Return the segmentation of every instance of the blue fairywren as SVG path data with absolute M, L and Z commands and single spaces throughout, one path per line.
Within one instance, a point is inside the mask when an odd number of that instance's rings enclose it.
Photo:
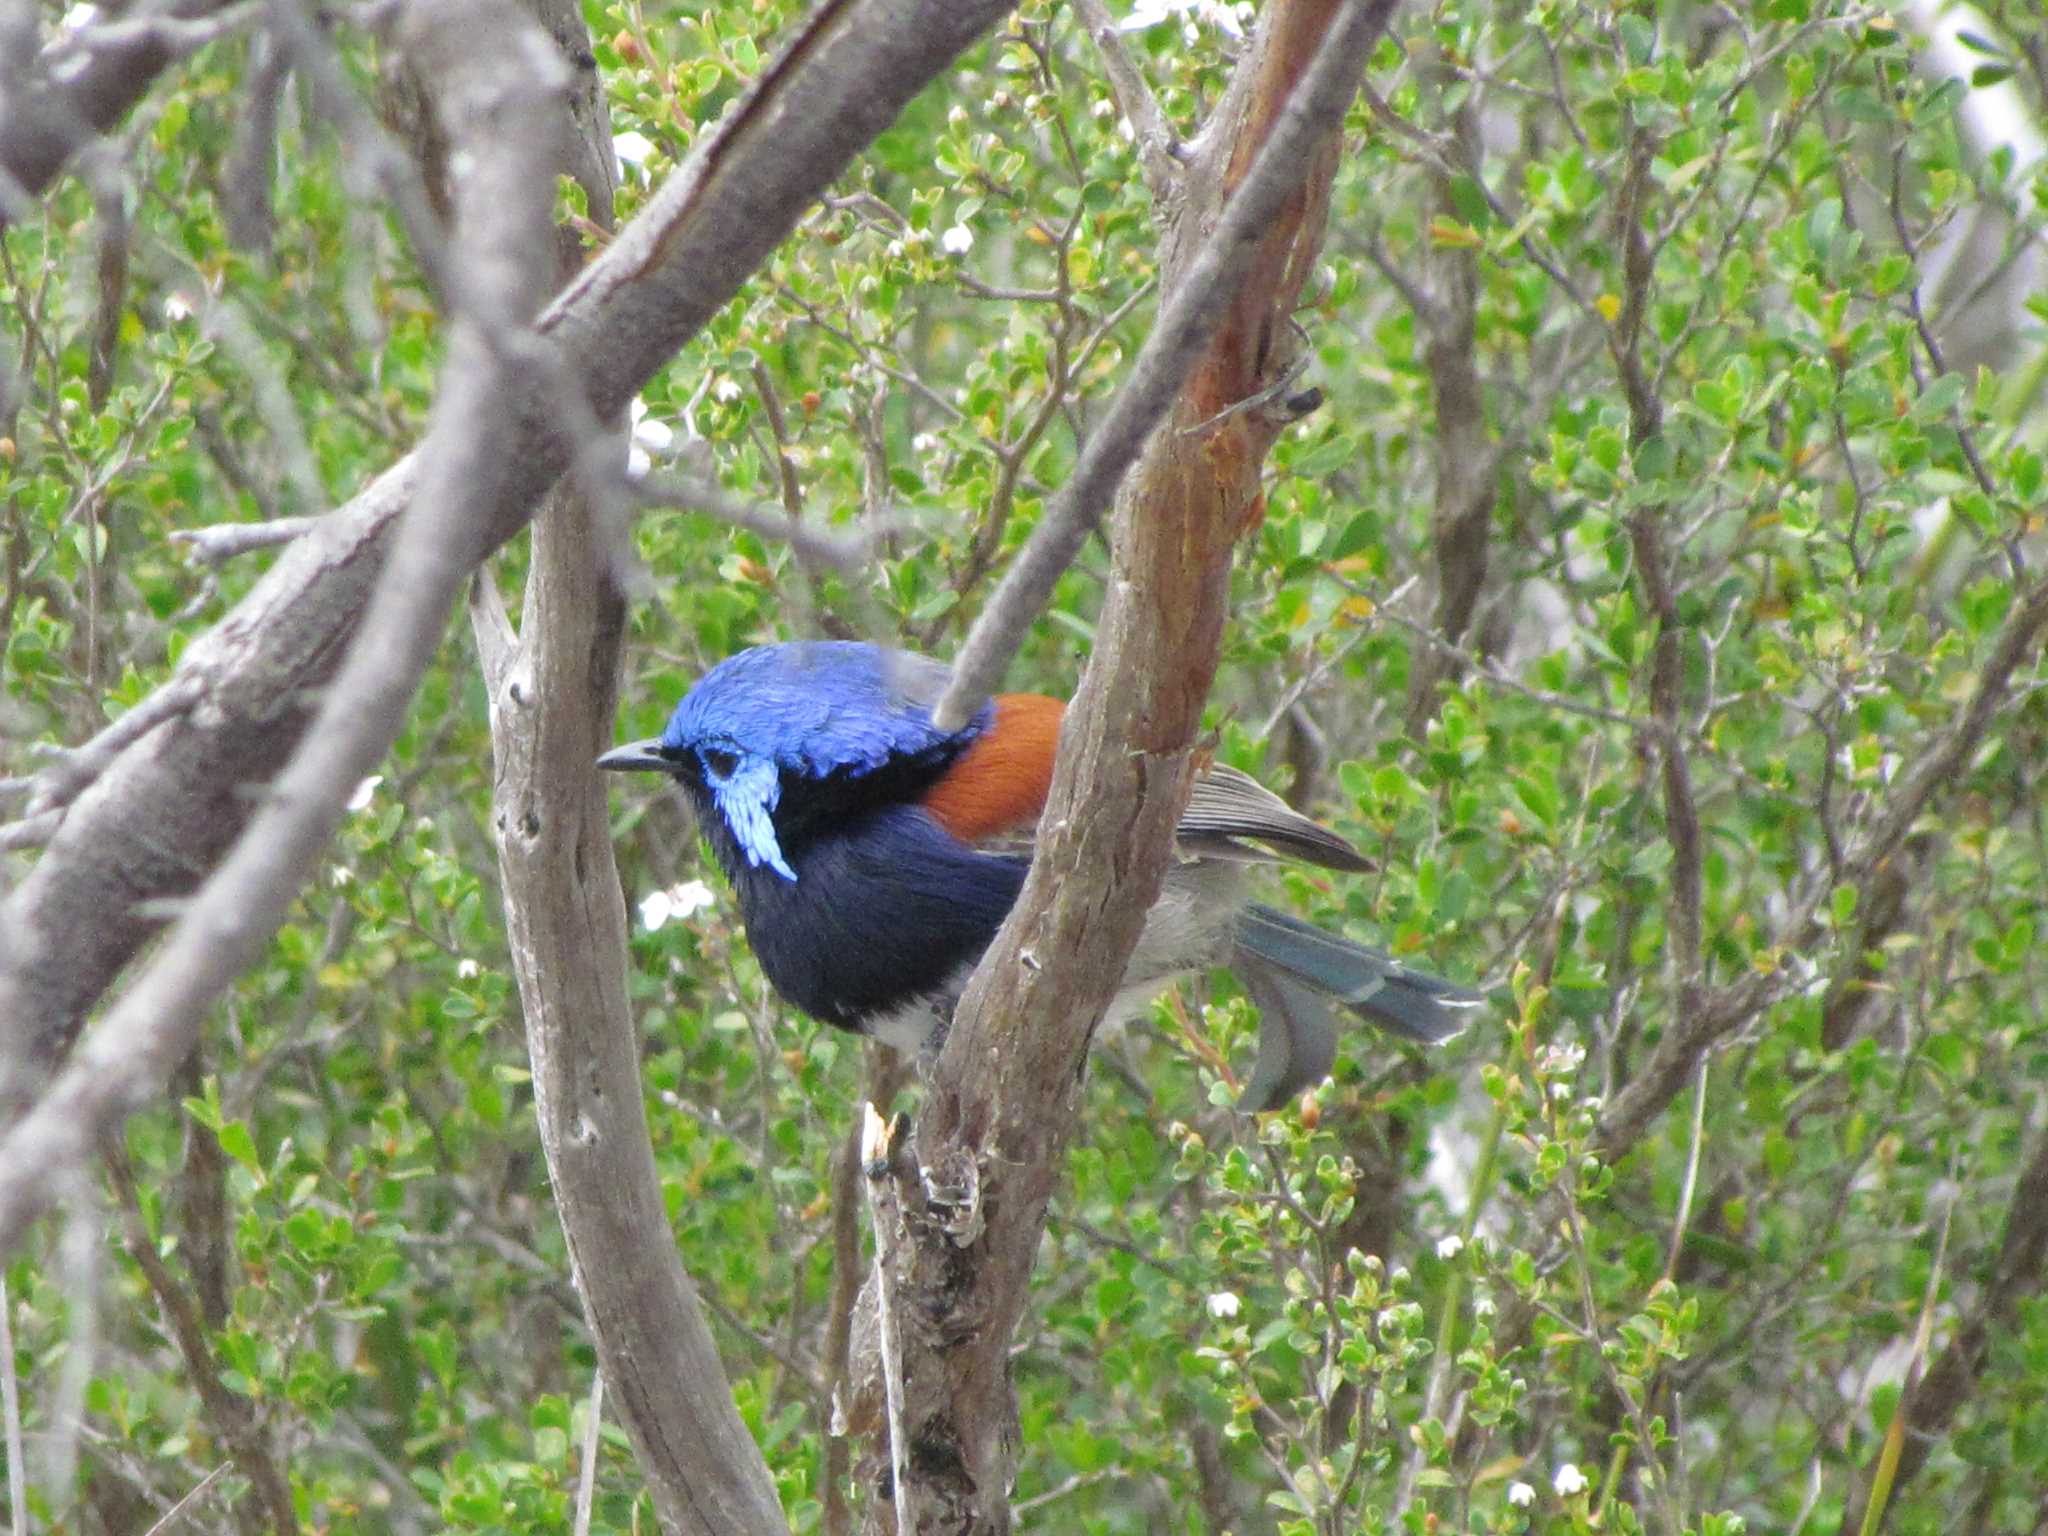
M 664 772 L 680 786 L 737 896 L 750 942 L 768 979 L 785 1000 L 822 1020 L 915 1051 L 943 1032 L 968 977 L 1017 897 L 1029 862 L 1028 839 L 1048 793 L 1064 704 L 1046 696 L 1006 693 L 989 700 L 960 731 L 940 732 L 930 720 L 949 669 L 927 658 L 857 642 L 795 642 L 746 650 L 713 667 L 681 701 L 660 737 L 619 747 L 597 759 L 599 768 Z M 1214 763 L 1197 777 L 1178 829 L 1178 853 L 1129 963 L 1111 1014 L 1127 1016 L 1176 978 L 1222 966 L 1234 971 L 1262 1012 L 1259 1059 L 1238 1107 L 1269 1110 L 1324 1077 L 1335 1056 L 1334 1002 L 1409 1040 L 1434 1045 L 1458 1033 L 1482 996 L 1248 899 L 1247 868 L 1283 857 L 1347 872 L 1371 867 L 1344 839 L 1298 813 L 1243 773 Z

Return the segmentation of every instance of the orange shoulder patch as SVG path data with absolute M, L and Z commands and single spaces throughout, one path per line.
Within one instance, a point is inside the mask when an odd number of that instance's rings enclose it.
M 962 841 L 973 842 L 1032 826 L 1041 813 L 1048 795 L 1064 703 L 1048 696 L 1004 693 L 995 697 L 995 716 L 990 726 L 929 790 L 921 802 L 940 824 Z

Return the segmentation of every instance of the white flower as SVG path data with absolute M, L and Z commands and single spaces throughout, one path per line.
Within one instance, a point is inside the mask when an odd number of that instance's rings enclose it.
M 712 391 L 715 399 L 722 403 L 730 403 L 739 399 L 743 391 L 738 382 L 728 377 L 720 377 L 715 384 Z
M 1212 1316 L 1220 1320 L 1235 1318 L 1239 1313 L 1241 1306 L 1240 1298 L 1234 1293 L 1229 1291 L 1218 1291 L 1207 1296 L 1206 1306 Z
M 692 879 L 671 888 L 669 893 L 672 915 L 678 918 L 687 918 L 700 911 L 707 910 L 715 905 L 716 898 L 708 884 L 700 879 Z
M 636 166 L 643 165 L 653 154 L 655 147 L 649 139 L 634 130 L 614 136 L 614 151 L 618 159 L 625 164 Z
M 912 441 L 913 451 L 918 454 L 928 454 L 936 451 L 938 446 L 938 438 L 933 434 L 926 432 L 916 434 Z
M 1456 1234 L 1451 1234 L 1439 1240 L 1436 1246 L 1437 1258 L 1446 1261 L 1454 1260 L 1465 1245 L 1462 1237 Z
M 351 884 L 353 880 L 352 871 L 345 866 L 337 865 L 331 868 L 329 873 L 330 883 L 334 888 L 342 888 Z
M 974 243 L 974 234 L 965 225 L 956 223 L 945 231 L 941 238 L 941 248 L 949 254 L 958 256 L 967 254 L 972 248 Z
M 666 423 L 650 418 L 636 422 L 632 429 L 632 440 L 651 454 L 663 453 L 669 448 L 675 437 L 674 430 Z
M 458 962 L 457 972 L 459 979 L 475 979 L 480 973 L 481 968 L 478 962 L 472 958 L 464 958 Z
M 1532 1505 L 1535 1497 L 1535 1490 L 1530 1484 L 1517 1480 L 1510 1483 L 1506 1495 L 1509 1505 L 1519 1508 L 1527 1508 Z
M 1548 1045 L 1538 1054 L 1538 1068 L 1548 1075 L 1567 1075 L 1576 1071 L 1584 1062 L 1586 1055 L 1583 1045 L 1574 1042 L 1561 1045 Z
M 693 879 L 669 888 L 653 891 L 638 904 L 643 926 L 650 932 L 657 931 L 671 920 L 685 919 L 715 904 L 715 896 L 705 881 Z
M 164 318 L 169 322 L 175 323 L 191 318 L 194 312 L 194 305 L 184 294 L 174 291 L 165 298 L 163 305 Z
M 1181 7 L 1174 4 L 1172 0 L 1139 0 L 1130 13 L 1118 26 L 1119 31 L 1134 31 L 1148 28 L 1165 19 Z
M 1139 0 L 1129 15 L 1118 24 L 1118 30 L 1127 32 L 1146 29 L 1177 14 L 1184 18 L 1183 37 L 1191 47 L 1199 42 L 1199 33 L 1194 23 L 1196 17 L 1214 26 L 1233 39 L 1243 38 L 1242 8 L 1214 0 Z
M 376 789 L 383 781 L 383 775 L 370 775 L 359 782 L 346 804 L 346 809 L 351 813 L 360 813 L 369 807 Z
M 630 478 L 637 479 L 645 476 L 652 468 L 652 461 L 648 453 L 636 442 L 631 442 L 628 447 L 627 473 Z
M 964 125 L 968 120 L 968 113 L 964 107 L 956 103 L 950 108 L 947 119 L 950 126 L 957 127 Z
M 1570 1497 L 1585 1491 L 1588 1486 L 1588 1481 L 1574 1463 L 1567 1462 L 1559 1466 L 1553 1478 L 1553 1486 L 1560 1497 Z

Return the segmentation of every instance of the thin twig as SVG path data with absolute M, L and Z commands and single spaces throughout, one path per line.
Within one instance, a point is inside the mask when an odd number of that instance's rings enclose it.
M 592 1388 L 587 1408 L 587 1422 L 582 1450 L 573 1529 L 575 1536 L 589 1536 L 594 1503 L 596 1469 L 601 1439 L 604 1380 L 601 1368 L 593 1374 Z
M 219 1464 L 150 1526 L 144 1536 L 159 1536 L 180 1518 L 210 1490 L 217 1481 L 233 1468 L 234 1462 L 227 1461 Z
M 230 523 L 197 528 L 172 530 L 169 534 L 170 541 L 190 546 L 193 557 L 211 566 L 217 566 L 250 551 L 277 547 L 295 540 L 312 530 L 321 519 L 311 516 L 296 516 L 255 523 Z
M 699 513 L 773 541 L 786 542 L 800 558 L 853 576 L 869 564 L 878 545 L 912 525 L 900 516 L 888 516 L 869 522 L 845 539 L 822 532 L 779 509 L 734 495 L 707 477 L 676 471 L 650 474 L 627 482 L 629 494 L 644 507 L 668 507 Z
M 914 1532 L 917 1528 L 912 1507 L 908 1469 L 908 1437 L 905 1423 L 901 1337 L 895 1312 L 894 1271 L 901 1215 L 894 1181 L 888 1175 L 891 1128 L 870 1101 L 864 1102 L 861 1156 L 875 1246 L 873 1271 L 891 1461 L 892 1497 L 897 1532 Z
M 1075 0 L 1075 8 L 1099 54 L 1114 97 L 1134 135 L 1140 166 L 1152 198 L 1155 216 L 1164 216 L 1168 200 L 1178 184 L 1179 166 L 1173 155 L 1175 139 L 1154 96 L 1122 40 L 1121 35 L 1101 0 Z
M 28 1536 L 26 1493 L 26 1476 L 19 1392 L 11 1320 L 11 1301 L 4 1272 L 0 1269 L 0 1427 L 4 1427 L 5 1461 L 9 1487 L 12 1536 Z
M 1241 284 L 1266 233 L 1307 174 L 1310 148 L 1356 92 L 1367 48 L 1386 24 L 1383 7 L 1363 3 L 1342 12 L 1178 289 L 1170 297 L 1101 424 L 1085 443 L 1072 474 L 1050 501 L 1040 523 L 975 624 L 956 661 L 953 678 L 932 717 L 941 729 L 958 729 L 995 689 L 1088 533 L 1097 523 L 1153 430 L 1172 408 L 1186 378 L 1227 314 L 1225 298 Z
M 1686 1169 L 1673 1225 L 1664 1274 L 1666 1281 L 1674 1279 L 1695 1195 L 1705 1133 L 1704 1128 L 1710 1053 L 1702 1051 L 1695 1073 L 1695 1097 Z

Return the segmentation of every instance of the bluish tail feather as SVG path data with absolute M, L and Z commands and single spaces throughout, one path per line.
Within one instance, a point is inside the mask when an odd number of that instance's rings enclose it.
M 1265 906 L 1253 904 L 1239 917 L 1235 937 L 1237 955 L 1232 965 L 1263 1012 L 1259 1061 L 1238 1107 L 1248 1112 L 1271 1108 L 1320 1079 L 1335 1058 L 1336 1028 L 1325 1001 L 1338 1003 L 1391 1032 L 1421 1044 L 1439 1044 L 1463 1032 L 1469 1011 L 1484 1002 L 1484 994 L 1403 965 L 1390 957 Z

